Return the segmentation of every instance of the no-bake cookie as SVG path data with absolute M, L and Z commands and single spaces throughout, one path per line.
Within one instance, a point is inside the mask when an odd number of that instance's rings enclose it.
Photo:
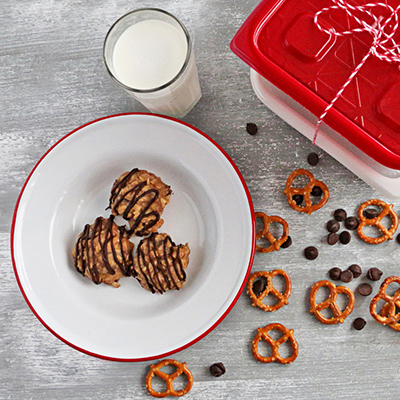
M 114 216 L 120 215 L 129 222 L 130 228 L 127 232 L 131 235 L 144 236 L 157 231 L 162 225 L 164 221 L 161 218 L 164 208 L 168 203 L 172 192 L 169 186 L 164 183 L 159 177 L 147 171 L 134 168 L 134 169 L 121 175 L 113 184 L 109 201 L 109 207 Z
M 104 283 L 116 287 L 120 286 L 118 282 L 121 277 L 126 276 L 130 276 L 133 263 L 133 257 L 132 252 L 135 245 L 129 241 L 129 236 L 124 227 L 120 227 L 115 224 L 112 217 L 105 219 L 99 216 L 92 225 L 88 224 L 84 227 L 83 231 L 79 236 L 72 254 L 74 260 L 74 264 L 77 271 L 91 280 L 96 284 Z
M 137 254 L 134 258 L 134 262 L 132 274 L 140 283 L 145 289 L 155 293 L 163 293 L 168 290 L 179 290 L 185 282 L 186 278 L 185 268 L 188 266 L 190 250 L 188 244 L 182 244 L 176 245 L 172 240 L 170 236 L 164 233 L 152 233 L 149 237 L 142 239 L 137 248 Z

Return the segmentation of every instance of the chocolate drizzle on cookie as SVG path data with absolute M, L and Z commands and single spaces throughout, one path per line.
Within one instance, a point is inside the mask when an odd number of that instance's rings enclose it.
M 158 205 L 154 203 L 160 199 L 160 192 L 150 181 L 152 178 L 157 179 L 163 190 L 165 198 L 169 198 L 171 191 L 169 187 L 161 182 L 157 177 L 144 171 L 135 168 L 121 178 L 117 179 L 112 187 L 109 205 L 114 215 L 120 215 L 130 223 L 129 235 L 135 234 L 138 236 L 143 236 L 149 233 L 151 228 L 155 227 L 160 222 L 160 213 L 158 210 L 162 211 L 164 207 L 160 201 Z M 141 173 L 148 174 L 147 179 L 142 180 Z M 164 198 L 166 204 L 169 201 Z
M 124 227 L 119 227 L 113 222 L 114 217 L 112 215 L 109 219 L 105 219 L 99 216 L 92 225 L 87 224 L 77 240 L 73 254 L 75 267 L 78 272 L 92 280 L 95 284 L 99 284 L 103 282 L 110 284 L 117 282 L 121 276 L 130 276 L 133 263 L 133 255 L 132 257 L 133 244 L 128 241 L 128 236 Z M 104 278 L 107 276 L 115 276 L 115 280 Z
M 187 245 L 176 245 L 172 240 L 169 235 L 165 234 L 154 233 L 150 236 L 142 240 L 138 246 L 137 251 L 137 255 L 134 260 L 134 268 L 131 274 L 137 278 L 143 287 L 153 293 L 163 293 L 168 290 L 179 290 L 187 278 L 184 269 L 186 268 L 190 251 Z

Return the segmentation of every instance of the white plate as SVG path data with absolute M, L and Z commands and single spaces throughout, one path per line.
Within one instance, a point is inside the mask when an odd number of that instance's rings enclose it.
M 11 241 L 14 269 L 21 291 L 35 315 L 56 336 L 76 349 L 95 356 L 112 360 L 141 361 L 165 356 L 189 346 L 209 333 L 230 311 L 243 289 L 251 268 L 254 254 L 255 230 L 254 214 L 250 196 L 244 181 L 231 159 L 215 142 L 197 129 L 171 118 L 145 114 L 123 114 L 94 121 L 68 134 L 44 155 L 30 174 L 22 190 L 15 209 Z M 93 222 L 97 216 L 108 216 L 108 200 L 112 184 L 118 175 L 135 167 L 153 172 L 172 188 L 173 194 L 163 214 L 164 224 L 159 231 L 169 233 L 176 243 L 189 243 L 191 250 L 186 282 L 181 290 L 158 295 L 145 291 L 134 278 L 122 278 L 118 289 L 104 285 L 95 285 L 75 271 L 71 254 L 75 242 L 84 225 Z

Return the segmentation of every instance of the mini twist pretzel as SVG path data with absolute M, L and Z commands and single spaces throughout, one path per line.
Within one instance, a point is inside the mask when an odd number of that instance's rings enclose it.
M 299 349 L 298 343 L 294 337 L 293 330 L 287 328 L 281 324 L 277 323 L 272 323 L 262 328 L 258 328 L 258 333 L 254 338 L 252 344 L 252 351 L 255 358 L 259 361 L 265 363 L 278 362 L 284 364 L 288 364 L 292 362 L 297 358 Z M 266 341 L 271 347 L 272 351 L 272 355 L 268 357 L 261 356 L 258 351 L 258 344 L 260 340 Z M 279 353 L 279 346 L 289 340 L 292 348 L 292 353 L 290 357 L 286 358 L 281 357 Z M 272 330 L 278 330 L 282 332 L 283 336 L 277 340 L 273 340 L 267 333 Z
M 309 215 L 313 212 L 323 207 L 327 202 L 329 198 L 329 190 L 327 186 L 321 181 L 315 179 L 314 175 L 309 171 L 305 169 L 296 169 L 288 176 L 286 184 L 285 189 L 283 193 L 286 194 L 289 205 L 295 210 L 299 212 L 307 213 Z M 321 188 L 323 195 L 318 203 L 313 205 L 311 199 L 311 190 L 316 186 Z M 300 188 L 292 187 L 293 182 L 295 178 L 302 175 L 307 177 L 309 181 L 305 186 Z M 304 207 L 297 205 L 296 201 L 292 197 L 297 194 L 305 196 L 304 197 L 305 206 Z
M 262 309 L 266 311 L 271 312 L 275 311 L 279 309 L 284 305 L 288 304 L 288 299 L 291 293 L 291 281 L 289 276 L 286 272 L 281 269 L 277 269 L 269 272 L 265 271 L 261 271 L 255 272 L 250 276 L 247 287 L 249 295 L 253 302 L 251 306 L 257 306 Z M 265 277 L 267 281 L 266 287 L 258 296 L 254 293 L 253 286 L 254 281 L 260 277 Z M 280 275 L 284 276 L 286 288 L 284 293 L 279 292 L 273 285 L 273 276 Z M 272 294 L 279 300 L 276 304 L 272 306 L 265 304 L 261 301 L 270 293 Z
M 264 253 L 268 253 L 276 250 L 279 251 L 282 244 L 287 240 L 289 232 L 289 228 L 288 224 L 285 220 L 278 216 L 269 216 L 262 212 L 255 212 L 255 218 L 260 218 L 263 222 L 263 228 L 256 233 L 256 241 L 264 237 L 269 241 L 270 245 L 267 247 L 262 247 L 256 244 L 256 251 Z M 275 222 L 281 224 L 283 228 L 283 232 L 281 237 L 277 239 L 271 234 L 269 230 L 271 222 Z
M 338 322 L 343 323 L 346 317 L 353 311 L 355 300 L 354 294 L 351 289 L 343 286 L 337 286 L 331 282 L 326 280 L 322 280 L 315 283 L 311 289 L 310 298 L 310 306 L 311 304 L 310 312 L 314 314 L 321 323 L 328 324 L 337 324 Z M 316 295 L 318 291 L 322 286 L 326 286 L 329 290 L 329 295 L 328 299 L 316 305 Z M 348 303 L 346 307 L 342 312 L 337 305 L 337 295 L 344 293 L 348 298 Z M 328 308 L 330 308 L 333 314 L 333 318 L 327 318 L 322 315 L 321 311 Z
M 399 325 L 398 322 L 400 319 L 400 312 L 396 314 L 396 305 L 398 305 L 400 301 L 400 290 L 397 290 L 393 296 L 386 294 L 386 290 L 389 285 L 394 282 L 400 284 L 400 277 L 396 276 L 390 276 L 383 281 L 381 285 L 380 289 L 377 295 L 371 300 L 370 307 L 370 313 L 372 317 L 380 323 L 384 325 Z M 386 303 L 381 311 L 381 315 L 377 313 L 376 308 L 377 304 L 380 300 L 384 300 Z
M 192 387 L 193 383 L 193 377 L 191 371 L 187 367 L 186 363 L 181 363 L 175 360 L 171 359 L 166 359 L 159 362 L 155 365 L 150 365 L 150 370 L 147 375 L 146 380 L 146 386 L 149 393 L 154 397 L 162 398 L 171 395 L 177 397 L 181 397 L 188 393 Z M 188 382 L 185 388 L 176 392 L 173 387 L 173 381 L 183 373 L 186 375 Z M 152 387 L 152 378 L 156 375 L 166 382 L 166 390 L 163 392 L 159 392 L 155 391 Z M 176 371 L 171 374 L 164 373 L 160 369 L 167 365 L 172 365 L 176 367 Z
M 398 217 L 396 213 L 393 209 L 393 205 L 390 205 L 381 200 L 376 199 L 372 199 L 363 203 L 360 207 L 358 211 L 358 217 L 360 221 L 358 226 L 357 231 L 361 239 L 367 243 L 374 244 L 378 244 L 383 242 L 389 239 L 393 239 L 393 235 L 396 231 L 398 227 L 399 222 Z M 374 218 L 369 219 L 365 218 L 363 213 L 366 208 L 371 205 L 380 206 L 382 210 L 379 215 Z M 365 225 L 370 225 L 375 226 L 379 229 L 383 236 L 377 237 L 370 237 L 364 234 L 363 229 Z M 392 221 L 392 225 L 389 229 L 385 228 L 381 222 L 382 219 L 389 214 Z
M 382 308 L 381 311 L 381 315 L 385 317 L 394 316 L 396 312 L 396 307 L 400 309 L 400 300 L 398 301 L 397 301 L 395 305 L 389 303 L 385 303 Z M 400 331 L 400 323 L 398 322 L 394 323 L 388 324 L 389 327 L 397 331 Z M 400 289 L 398 289 L 395 294 L 395 296 L 400 296 Z

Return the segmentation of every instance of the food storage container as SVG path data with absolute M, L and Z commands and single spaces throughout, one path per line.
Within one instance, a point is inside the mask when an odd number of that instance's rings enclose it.
M 257 95 L 269 108 L 308 138 L 313 139 L 318 119 L 369 51 L 373 42 L 373 35 L 359 28 L 356 21 L 344 10 L 335 7 L 332 0 L 263 0 L 242 25 L 230 43 L 232 51 L 251 67 L 251 82 Z M 316 144 L 337 159 L 354 173 L 388 197 L 400 198 L 400 77 L 399 64 L 370 55 L 324 118 L 316 138 Z M 369 11 L 375 15 L 377 24 L 388 19 L 393 8 L 398 6 L 398 2 L 387 0 L 388 7 L 371 7 Z M 374 19 L 357 11 L 355 16 L 373 26 Z M 396 28 L 396 21 L 394 17 L 385 26 L 385 33 Z M 396 31 L 386 47 L 400 41 L 400 32 Z M 321 27 L 327 30 L 321 31 L 315 21 L 315 14 L 324 8 L 328 8 L 318 18 Z M 352 1 L 352 5 L 366 5 L 366 0 Z M 349 34 L 336 35 L 331 32 L 353 31 Z

